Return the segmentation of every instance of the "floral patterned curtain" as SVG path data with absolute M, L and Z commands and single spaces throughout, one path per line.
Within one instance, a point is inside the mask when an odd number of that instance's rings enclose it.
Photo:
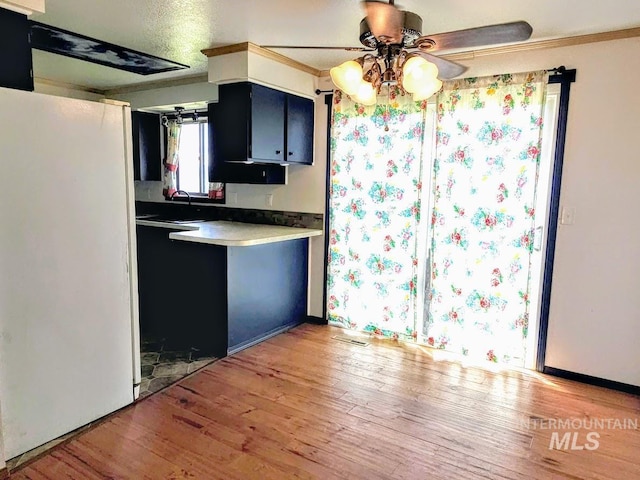
M 413 102 L 409 95 L 403 96 L 392 90 L 389 94 L 388 103 L 366 107 L 354 102 L 337 90 L 334 96 L 331 145 L 332 152 L 330 198 L 330 250 L 328 262 L 329 322 L 348 328 L 368 331 L 389 337 L 413 339 L 417 336 L 416 323 L 416 287 L 418 266 L 416 233 L 420 215 L 421 176 L 426 102 Z
M 530 259 L 533 247 L 536 187 L 541 144 L 542 119 L 547 79 L 543 72 L 460 80 L 446 83 L 438 98 L 437 141 L 433 183 L 433 209 L 431 218 L 430 273 L 428 311 L 423 333 L 429 345 L 496 362 L 524 363 L 525 341 L 528 332 L 529 276 Z
M 169 121 L 166 129 L 167 137 L 167 150 L 164 165 L 163 194 L 165 197 L 169 197 L 176 192 L 177 186 L 177 172 L 179 161 L 179 146 L 181 129 L 182 125 L 173 120 Z

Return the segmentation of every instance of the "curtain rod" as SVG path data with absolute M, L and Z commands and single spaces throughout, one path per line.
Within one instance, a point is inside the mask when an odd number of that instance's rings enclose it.
M 180 116 L 184 118 L 192 116 L 195 112 L 199 117 L 204 117 L 208 116 L 208 109 L 196 109 L 194 110 L 184 110 L 180 112 Z M 177 112 L 163 112 L 165 113 L 160 113 L 160 115 L 168 118 L 172 119 L 177 117 Z
M 567 80 L 572 82 L 575 81 L 576 72 L 575 68 L 570 70 L 563 65 L 560 66 L 552 68 L 547 70 L 552 76 L 558 78 L 562 76 L 568 77 Z M 335 90 L 324 90 L 316 89 L 315 92 L 316 95 L 324 94 L 331 93 Z
M 549 78 L 549 83 L 562 83 L 567 82 L 571 83 L 576 81 L 576 69 L 568 69 L 563 65 L 558 67 L 546 70 L 550 73 Z

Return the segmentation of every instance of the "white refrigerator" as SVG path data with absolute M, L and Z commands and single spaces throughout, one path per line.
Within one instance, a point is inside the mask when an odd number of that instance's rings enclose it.
M 124 105 L 99 103 L 0 88 L 0 316 L 0 434 L 4 442 L 4 458 L 9 459 L 95 420 L 132 402 L 136 395 L 134 387 L 140 380 L 134 202 L 131 154 L 130 108 Z

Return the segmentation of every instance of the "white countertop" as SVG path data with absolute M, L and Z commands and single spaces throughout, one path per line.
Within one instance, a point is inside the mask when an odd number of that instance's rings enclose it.
M 221 221 L 173 223 L 162 222 L 151 219 L 136 219 L 136 225 L 150 226 L 180 230 L 169 234 L 169 239 L 225 246 L 249 246 L 305 238 L 322 235 L 322 230 L 316 229 L 270 225 L 254 224 L 238 222 Z

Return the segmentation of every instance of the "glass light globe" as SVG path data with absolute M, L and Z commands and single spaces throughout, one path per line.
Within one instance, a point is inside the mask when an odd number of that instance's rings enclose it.
M 361 104 L 368 106 L 376 104 L 377 100 L 376 92 L 371 83 L 369 82 L 362 81 L 359 87 L 357 92 L 353 95 L 351 95 L 352 99 Z
M 330 75 L 333 82 L 336 86 L 338 88 L 348 95 L 352 95 L 356 93 L 362 82 L 363 70 L 361 65 L 355 61 L 351 60 L 330 69 Z
M 427 99 L 433 95 L 437 92 L 442 88 L 442 81 L 436 78 L 429 82 L 425 82 L 421 88 L 421 89 L 413 93 L 413 101 L 421 101 Z
M 437 66 L 420 56 L 410 57 L 403 65 L 403 78 L 402 83 L 405 90 L 410 93 L 416 92 L 422 89 L 426 83 L 430 83 L 437 78 L 439 72 Z

